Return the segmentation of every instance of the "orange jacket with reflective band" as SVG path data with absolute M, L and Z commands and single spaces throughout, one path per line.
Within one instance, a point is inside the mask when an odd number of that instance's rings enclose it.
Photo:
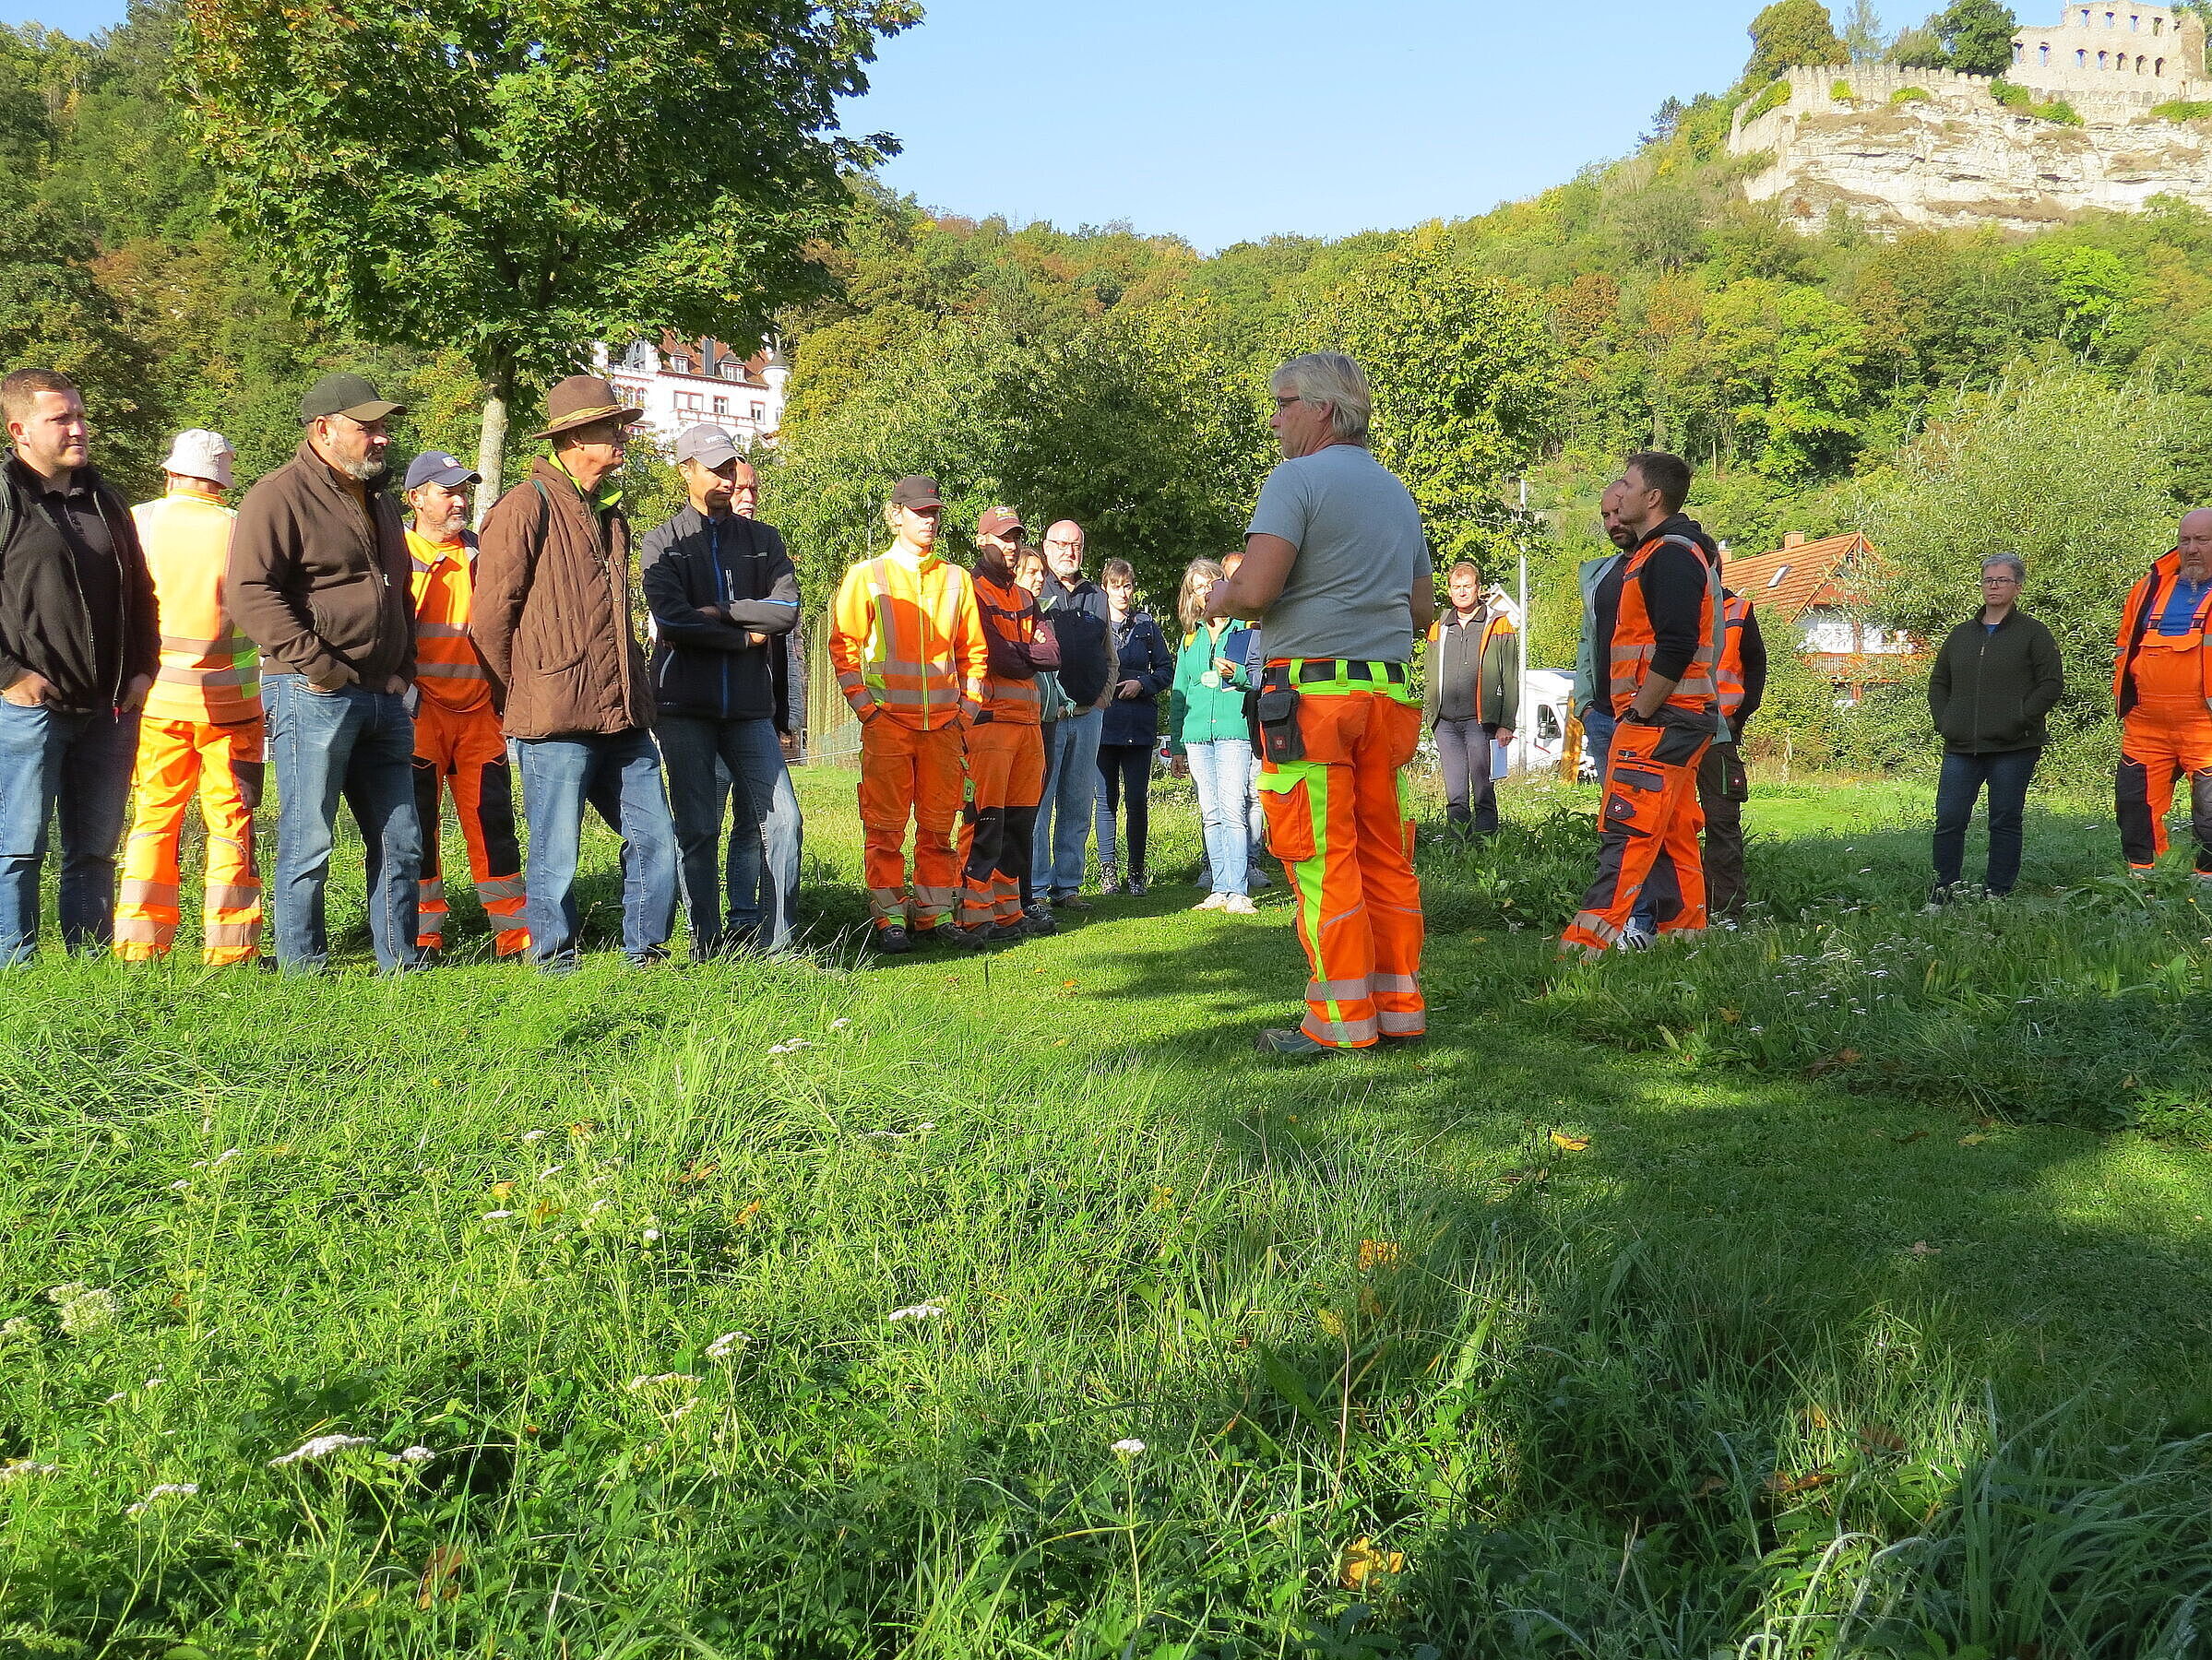
M 1718 713 L 1716 668 L 1718 652 L 1712 623 L 1718 609 L 1719 577 L 1697 544 L 1683 537 L 1655 537 L 1635 550 L 1626 562 L 1611 644 L 1609 687 L 1616 714 L 1625 712 L 1642 687 L 1657 647 L 1657 638 L 1646 607 L 1640 573 L 1655 552 L 1671 541 L 1689 551 L 1704 572 L 1707 592 L 1699 609 L 1699 644 L 1665 706 L 1707 717 Z
M 976 575 L 973 579 L 981 624 L 1002 642 L 1022 650 L 1025 656 L 1036 646 L 1043 619 L 1031 594 L 1009 582 L 1003 585 L 985 575 Z M 990 674 L 987 670 L 981 703 L 994 723 L 1040 725 L 1042 696 L 1038 680 Z M 1056 651 L 1051 654 L 1052 663 L 1038 665 L 1048 668 L 1057 661 Z
M 828 650 L 840 689 L 856 713 L 864 716 L 878 708 L 898 723 L 922 730 L 936 729 L 980 707 L 987 669 L 987 648 L 973 585 L 969 573 L 931 554 L 918 561 L 895 551 L 848 569 L 833 603 Z
M 223 603 L 221 587 L 235 514 L 211 493 L 186 485 L 132 510 L 154 585 L 161 633 L 159 668 L 144 710 L 149 718 L 232 725 L 261 717 L 258 650 L 237 628 Z
M 2173 637 L 2156 635 L 2158 616 L 2179 576 L 2181 563 L 2178 548 L 2162 556 L 2133 587 L 2124 604 L 2119 628 L 2113 690 L 2120 714 L 2126 715 L 2139 700 L 2134 674 L 2136 657 L 2147 644 L 2168 638 L 2172 646 L 2193 643 L 2198 661 L 2198 689 L 2212 707 L 2212 643 L 2203 638 L 2207 620 L 2206 609 L 2200 607 L 2191 635 Z
M 471 617 L 474 555 L 473 538 L 464 533 L 461 542 L 449 546 L 436 545 L 410 528 L 407 538 L 416 629 L 416 682 L 423 697 L 458 714 L 491 706 L 489 677 L 468 632 Z
M 1718 666 L 1718 698 L 1722 716 L 1732 725 L 1744 701 L 1747 691 L 1742 657 L 1742 633 L 1754 611 L 1751 602 L 1733 593 L 1723 593 L 1724 637 Z

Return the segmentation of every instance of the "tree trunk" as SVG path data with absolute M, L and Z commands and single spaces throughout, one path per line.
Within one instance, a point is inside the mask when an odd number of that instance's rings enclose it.
M 474 512 L 475 528 L 481 530 L 492 504 L 501 493 L 504 458 L 508 427 L 507 386 L 496 381 L 486 397 L 483 408 L 477 468 L 482 482 L 479 485 Z

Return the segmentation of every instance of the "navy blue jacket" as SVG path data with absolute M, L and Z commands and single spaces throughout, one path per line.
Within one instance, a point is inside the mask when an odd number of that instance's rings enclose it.
M 1159 695 L 1172 684 L 1174 659 L 1160 628 L 1148 613 L 1135 610 L 1112 629 L 1118 658 L 1117 682 L 1136 679 L 1143 689 L 1135 699 L 1117 698 L 1105 708 L 1100 741 L 1106 744 L 1148 744 L 1159 737 Z
M 731 514 L 711 523 L 688 504 L 644 539 L 640 583 L 653 620 L 655 640 L 650 677 L 659 713 L 719 718 L 771 718 L 779 729 L 790 730 L 787 639 L 799 618 L 799 585 L 780 536 L 770 527 Z M 716 606 L 724 617 L 707 617 L 700 607 Z M 754 633 L 767 635 L 767 646 L 751 645 Z

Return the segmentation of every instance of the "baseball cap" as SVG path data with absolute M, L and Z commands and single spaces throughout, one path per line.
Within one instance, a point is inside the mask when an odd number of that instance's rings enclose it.
M 977 528 L 977 535 L 1004 535 L 1011 531 L 1018 531 L 1024 528 L 1020 516 L 1011 507 L 994 506 L 984 511 L 980 516 Z
M 233 483 L 232 462 L 236 452 L 221 433 L 208 429 L 191 429 L 177 433 L 163 466 L 166 472 L 208 480 L 227 489 Z
M 936 480 L 926 476 L 907 476 L 898 480 L 891 491 L 890 500 L 893 504 L 909 508 L 939 507 L 943 505 Z
M 374 385 L 363 376 L 339 371 L 323 376 L 303 395 L 300 407 L 302 422 L 321 417 L 341 415 L 365 423 L 405 411 L 405 405 L 382 398 Z
M 677 462 L 695 460 L 711 470 L 741 457 L 741 454 L 725 429 L 712 423 L 700 423 L 688 428 L 677 437 L 674 454 Z
M 449 488 L 463 482 L 481 482 L 481 476 L 450 453 L 438 450 L 427 450 L 414 457 L 404 477 L 403 491 L 410 492 L 431 481 Z

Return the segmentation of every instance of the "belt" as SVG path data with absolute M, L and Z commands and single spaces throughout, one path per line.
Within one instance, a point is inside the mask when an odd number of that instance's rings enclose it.
M 1340 680 L 1402 685 L 1408 682 L 1409 668 L 1403 663 L 1309 658 L 1298 660 L 1294 670 L 1289 672 L 1289 679 L 1298 684 Z M 1270 676 L 1278 672 L 1277 667 L 1271 665 L 1267 671 Z

